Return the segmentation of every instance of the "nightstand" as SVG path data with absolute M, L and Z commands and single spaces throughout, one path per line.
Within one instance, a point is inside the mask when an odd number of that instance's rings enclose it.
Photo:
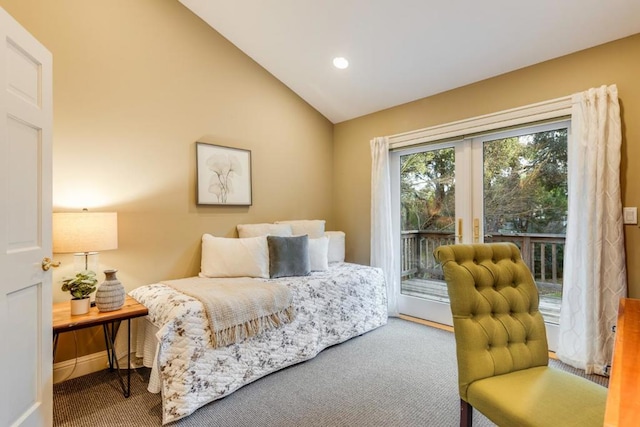
M 113 370 L 115 364 L 119 379 L 125 398 L 130 396 L 130 371 L 131 335 L 131 319 L 144 316 L 148 314 L 148 309 L 131 297 L 127 295 L 123 307 L 117 310 L 105 312 L 98 311 L 97 307 L 91 307 L 89 313 L 82 315 L 71 315 L 69 301 L 53 304 L 53 349 L 54 359 L 57 346 L 58 338 L 58 334 L 85 328 L 102 325 L 104 334 L 110 369 Z M 113 342 L 115 338 L 116 328 L 123 320 L 127 320 L 128 331 L 127 346 L 128 344 L 127 359 L 127 380 L 126 387 L 117 359 Z

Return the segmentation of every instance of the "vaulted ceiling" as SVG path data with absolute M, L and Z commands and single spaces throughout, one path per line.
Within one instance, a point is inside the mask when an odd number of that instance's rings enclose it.
M 269 0 L 181 0 L 179 1 L 334 123 L 340 122 L 415 100 L 634 34 L 640 33 L 640 0 L 540 0 L 532 1 L 496 0 Z M 347 69 L 334 68 L 333 57 L 344 57 L 350 62 Z

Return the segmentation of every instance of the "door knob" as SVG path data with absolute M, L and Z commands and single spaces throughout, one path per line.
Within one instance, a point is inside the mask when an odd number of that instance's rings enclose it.
M 60 261 L 56 262 L 55 262 L 51 259 L 47 257 L 43 258 L 41 265 L 42 269 L 42 270 L 47 271 L 51 268 L 55 268 L 60 267 L 61 263 Z

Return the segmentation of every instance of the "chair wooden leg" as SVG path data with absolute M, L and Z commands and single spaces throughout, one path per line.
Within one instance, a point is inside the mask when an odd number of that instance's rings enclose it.
M 467 402 L 461 399 L 460 402 L 460 427 L 472 427 L 472 417 L 473 407 Z

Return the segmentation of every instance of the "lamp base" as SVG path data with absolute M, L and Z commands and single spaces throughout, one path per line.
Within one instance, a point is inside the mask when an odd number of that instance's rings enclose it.
M 99 263 L 99 252 L 88 252 L 86 253 L 74 253 L 74 270 L 78 272 L 87 270 L 97 272 Z

